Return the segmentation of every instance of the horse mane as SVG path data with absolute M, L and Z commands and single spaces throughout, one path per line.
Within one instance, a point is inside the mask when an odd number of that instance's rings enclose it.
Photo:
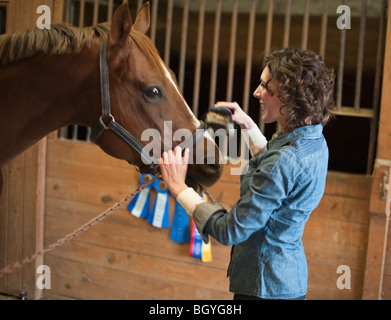
M 97 25 L 93 27 L 78 28 L 65 24 L 53 24 L 50 29 L 29 29 L 19 32 L 7 34 L 0 36 L 0 65 L 4 66 L 11 63 L 40 54 L 47 55 L 47 54 L 58 55 L 73 53 L 79 53 L 85 47 L 92 47 L 94 36 L 108 36 L 110 31 L 110 25 L 106 23 Z
M 23 59 L 32 57 L 39 54 L 48 55 L 77 54 L 85 47 L 91 48 L 95 36 L 108 38 L 110 33 L 110 23 L 102 23 L 92 27 L 79 28 L 66 24 L 53 24 L 50 29 L 29 29 L 19 32 L 1 35 L 0 38 L 0 66 L 4 66 Z M 137 31 L 132 29 L 130 36 L 136 44 L 144 53 L 149 61 L 152 62 L 163 74 L 165 71 L 160 60 L 160 56 L 158 51 L 147 36 Z

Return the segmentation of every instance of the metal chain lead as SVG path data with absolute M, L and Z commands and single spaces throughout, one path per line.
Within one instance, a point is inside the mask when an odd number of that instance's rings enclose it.
M 56 242 L 50 245 L 46 248 L 42 250 L 37 252 L 21 261 L 15 263 L 4 268 L 0 270 L 0 278 L 7 274 L 12 272 L 16 269 L 20 268 L 36 259 L 36 257 L 41 256 L 70 241 L 89 229 L 96 224 L 106 218 L 114 212 L 121 208 L 124 204 L 128 202 L 147 187 L 157 180 L 158 176 L 157 173 L 150 182 L 141 185 L 137 190 L 118 202 L 110 208 L 100 214 L 95 218 L 86 223 L 82 226 L 71 233 L 60 239 Z

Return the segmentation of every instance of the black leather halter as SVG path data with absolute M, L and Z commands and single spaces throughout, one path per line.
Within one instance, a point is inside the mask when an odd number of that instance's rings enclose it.
M 109 85 L 109 72 L 107 60 L 107 44 L 108 40 L 103 40 L 101 37 L 100 46 L 100 72 L 101 94 L 102 115 L 97 125 L 92 129 L 91 136 L 91 141 L 96 144 L 105 130 L 111 130 L 124 140 L 127 144 L 140 154 L 142 162 L 146 164 L 146 166 L 138 169 L 142 172 L 151 171 L 156 173 L 159 164 L 159 160 L 146 151 L 143 144 L 140 143 L 136 138 L 117 122 L 116 122 L 114 117 L 111 113 L 111 109 Z M 204 123 L 201 122 L 201 126 L 195 132 L 192 137 L 179 144 L 183 151 L 186 148 L 192 148 L 202 137 L 207 127 Z

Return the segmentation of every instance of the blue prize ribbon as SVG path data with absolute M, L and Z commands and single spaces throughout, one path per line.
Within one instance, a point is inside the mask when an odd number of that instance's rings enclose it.
M 130 211 L 133 216 L 140 218 L 146 219 L 148 215 L 150 206 L 150 192 L 154 184 L 151 184 L 142 191 L 135 196 L 126 208 Z M 140 177 L 141 183 L 143 184 L 147 183 L 153 179 L 153 176 L 150 174 L 142 174 Z
M 157 192 L 153 207 L 147 218 L 147 222 L 158 228 L 170 228 L 169 215 L 169 190 L 167 186 L 164 181 L 157 179 L 154 186 Z
M 193 257 L 201 259 L 202 257 L 202 248 L 203 242 L 202 238 L 195 225 L 194 221 L 192 221 L 192 229 L 190 245 L 190 255 Z
M 176 242 L 184 243 L 188 243 L 190 240 L 189 219 L 187 213 L 183 207 L 177 201 L 175 205 L 174 215 L 172 225 L 170 240 Z

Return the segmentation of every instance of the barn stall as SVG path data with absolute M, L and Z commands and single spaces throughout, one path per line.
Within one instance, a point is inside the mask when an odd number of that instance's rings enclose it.
M 276 46 L 292 46 L 311 49 L 323 55 L 327 64 L 334 67 L 338 75 L 336 94 L 335 120 L 324 129 L 330 149 L 330 162 L 325 195 L 307 224 L 303 239 L 309 266 L 308 299 L 389 299 L 391 295 L 390 237 L 388 233 L 389 198 L 388 191 L 383 198 L 381 184 L 388 184 L 390 155 L 389 136 L 390 94 L 385 89 L 390 83 L 390 16 L 389 1 L 348 1 L 351 12 L 351 29 L 340 29 L 336 26 L 338 1 L 272 1 L 240 1 L 235 0 L 197 1 L 152 0 L 150 37 L 155 43 L 165 61 L 176 73 L 180 87 L 195 114 L 201 117 L 214 102 L 220 100 L 238 101 L 270 138 L 277 128 L 260 122 L 258 102 L 250 97 L 258 82 L 263 53 Z M 190 255 L 190 244 L 170 241 L 170 228 L 160 229 L 132 216 L 125 206 L 66 244 L 0 278 L 0 292 L 16 296 L 25 292 L 30 299 L 230 299 L 226 274 L 230 249 L 212 240 L 212 261 L 206 262 Z M 135 190 L 140 185 L 140 174 L 128 164 L 108 156 L 89 141 L 90 128 L 72 126 L 53 133 L 3 168 L 4 186 L 0 201 L 0 268 L 21 260 L 50 245 L 95 217 Z M 38 6 L 44 4 L 51 7 L 52 22 L 66 22 L 82 27 L 109 20 L 122 1 L 73 0 L 19 1 L 21 0 L 0 1 L 1 17 L 0 30 L 4 33 L 35 26 Z M 239 196 L 239 177 L 231 174 L 232 164 L 228 164 L 220 181 L 209 190 L 214 199 L 229 209 Z M 40 264 L 50 266 L 51 289 L 40 289 L 36 286 L 37 268 Z M 350 271 L 350 288 L 340 288 L 337 284 L 339 266 L 348 266 Z M 133 17 L 144 1 L 128 1 Z M 175 200 L 170 196 L 170 216 L 173 221 Z

